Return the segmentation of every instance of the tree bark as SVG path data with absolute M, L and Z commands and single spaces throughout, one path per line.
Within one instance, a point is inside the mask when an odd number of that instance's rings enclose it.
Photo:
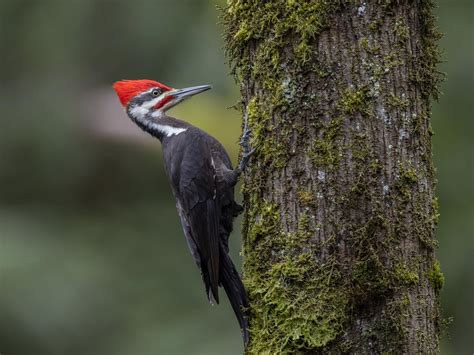
M 230 0 L 224 12 L 225 36 L 228 55 L 241 88 L 243 111 L 248 116 L 255 152 L 244 178 L 244 280 L 251 299 L 251 340 L 247 353 L 322 353 L 326 354 L 437 353 L 440 324 L 439 292 L 444 280 L 434 252 L 437 244 L 434 234 L 438 216 L 431 148 L 430 101 L 438 95 L 437 85 L 442 76 L 437 70 L 439 55 L 436 43 L 439 37 L 432 12 L 433 4 L 430 0 L 339 1 L 321 0 Z

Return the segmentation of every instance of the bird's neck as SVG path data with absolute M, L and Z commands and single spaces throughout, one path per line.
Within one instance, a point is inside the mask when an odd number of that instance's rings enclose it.
M 140 128 L 162 141 L 163 139 L 179 135 L 187 131 L 191 125 L 186 122 L 168 116 L 164 113 L 157 113 L 157 111 L 142 111 L 138 108 L 132 108 L 126 109 L 129 116 Z

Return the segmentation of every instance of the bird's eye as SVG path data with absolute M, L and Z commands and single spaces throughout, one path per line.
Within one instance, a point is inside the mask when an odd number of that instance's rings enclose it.
M 160 93 L 159 90 L 156 89 L 152 91 L 152 95 L 156 97 L 159 96 Z

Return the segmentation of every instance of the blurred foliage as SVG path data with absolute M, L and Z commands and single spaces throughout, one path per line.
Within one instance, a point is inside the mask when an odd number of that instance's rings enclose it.
M 211 83 L 215 89 L 178 107 L 173 113 L 205 129 L 223 142 L 235 161 L 240 123 L 238 111 L 226 108 L 238 103 L 238 92 L 225 64 L 216 7 L 225 3 L 200 0 L 116 0 L 0 0 L 0 107 L 2 114 L 0 129 L 0 350 L 3 354 L 223 354 L 240 354 L 242 347 L 238 326 L 226 301 L 219 308 L 208 305 L 198 271 L 189 255 L 163 168 L 158 143 L 140 132 L 136 136 L 105 134 L 96 128 L 105 116 L 117 116 L 111 122 L 125 132 L 138 132 L 122 112 L 110 88 L 112 81 L 125 78 L 153 78 L 176 87 Z M 472 312 L 474 295 L 473 242 L 472 98 L 473 73 L 472 20 L 472 2 L 468 0 L 453 2 L 442 0 L 439 7 L 440 26 L 446 37 L 441 42 L 446 61 L 441 68 L 449 74 L 440 103 L 435 104 L 433 118 L 435 159 L 438 170 L 441 217 L 439 228 L 439 254 L 447 282 L 442 295 L 446 316 L 454 316 L 449 336 L 442 345 L 445 354 L 473 353 Z M 240 242 L 237 225 L 232 248 L 237 261 Z M 106 92 L 95 101 L 90 98 L 100 92 Z
M 446 319 L 453 318 L 442 346 L 442 354 L 472 354 L 474 350 L 474 279 L 474 156 L 474 148 L 472 135 L 474 131 L 472 90 L 474 83 L 474 43 L 472 37 L 474 30 L 474 2 L 468 0 L 458 1 L 438 0 L 439 8 L 437 12 L 440 28 L 444 35 L 440 45 L 444 52 L 444 62 L 440 68 L 447 73 L 447 79 L 441 88 L 443 93 L 439 102 L 433 106 L 433 118 L 432 123 L 435 134 L 433 138 L 434 158 L 437 169 L 439 202 L 441 215 L 438 230 L 440 246 L 438 254 L 446 280 L 442 294 L 442 303 Z

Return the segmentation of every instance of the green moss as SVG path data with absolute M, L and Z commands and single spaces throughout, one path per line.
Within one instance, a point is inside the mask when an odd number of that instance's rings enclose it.
M 344 120 L 340 117 L 332 120 L 320 130 L 321 134 L 321 137 L 315 140 L 312 148 L 309 154 L 309 156 L 316 165 L 320 168 L 324 168 L 331 172 L 338 166 L 342 152 L 342 148 L 339 142 L 339 138 L 342 134 L 342 131 Z
M 251 144 L 256 150 L 254 154 L 257 158 L 262 160 L 270 168 L 283 168 L 286 164 L 289 156 L 288 145 L 284 143 L 285 139 L 278 139 L 269 140 L 267 138 L 274 128 L 270 119 L 270 113 L 266 107 L 259 101 L 257 97 L 253 97 L 249 102 L 247 109 L 248 118 L 249 122 L 249 126 L 252 132 Z
M 310 228 L 309 223 L 309 218 L 308 211 L 305 211 L 301 216 L 299 219 L 298 223 L 298 227 L 296 235 L 297 240 L 298 239 L 299 243 L 298 248 L 303 243 L 309 241 L 312 236 L 313 236 L 313 232 Z
M 404 109 L 408 107 L 409 106 L 409 102 L 408 99 L 404 98 L 401 98 L 392 93 L 389 93 L 388 97 L 386 102 L 389 107 L 393 109 Z
M 258 334 L 257 341 L 251 342 L 247 352 L 254 354 L 270 353 L 275 354 L 291 354 L 299 350 L 320 348 L 326 346 L 342 332 L 347 313 L 348 301 L 347 294 L 333 283 L 340 281 L 340 275 L 335 272 L 332 264 L 321 264 L 315 267 L 314 256 L 310 253 L 304 253 L 294 257 L 288 254 L 271 265 L 265 273 L 251 273 L 252 277 L 245 279 L 252 301 L 252 310 L 259 315 L 251 319 L 251 328 L 253 333 Z M 312 293 L 312 297 L 307 297 L 308 292 Z
M 376 19 L 374 20 L 372 20 L 369 25 L 369 30 L 372 32 L 377 32 L 379 30 L 380 26 L 380 20 Z
M 371 43 L 367 37 L 362 37 L 359 41 L 359 45 L 367 52 L 372 55 L 377 55 L 379 54 L 381 49 L 379 44 L 377 43 Z
M 316 205 L 316 201 L 315 196 L 313 192 L 309 190 L 300 189 L 297 193 L 298 197 L 298 201 L 304 206 L 315 207 Z
M 369 41 L 367 37 L 362 37 L 364 38 L 361 38 L 359 42 L 362 48 L 363 48 L 368 51 L 370 51 Z
M 356 113 L 367 114 L 369 113 L 368 92 L 367 87 L 362 87 L 358 88 L 348 88 L 342 92 L 341 98 L 339 103 L 339 107 L 341 111 L 347 114 L 352 114 Z
M 389 72 L 392 68 L 399 66 L 403 64 L 403 62 L 400 57 L 400 52 L 398 51 L 393 51 L 387 55 L 383 57 L 383 68 L 384 68 L 383 72 L 384 74 Z
M 291 155 L 289 148 L 293 130 L 299 129 L 279 119 L 282 113 L 297 109 L 305 98 L 305 89 L 298 86 L 299 80 L 287 81 L 288 72 L 292 71 L 292 77 L 298 77 L 298 73 L 308 70 L 308 64 L 314 72 L 325 73 L 322 69 L 313 67 L 310 63 L 313 57 L 312 42 L 327 25 L 328 14 L 341 6 L 338 2 L 319 0 L 306 2 L 281 0 L 261 3 L 256 1 L 230 1 L 223 11 L 223 19 L 227 26 L 225 34 L 227 54 L 234 72 L 240 80 L 251 78 L 259 83 L 260 87 L 270 94 L 250 98 L 248 107 L 253 139 L 252 145 L 257 147 L 256 159 L 264 160 L 265 168 L 272 170 L 285 168 Z M 295 39 L 290 45 L 283 39 L 290 35 Z M 271 139 L 266 138 L 273 132 L 278 132 L 278 136 Z M 291 62 L 286 63 L 286 58 L 291 58 Z
M 432 250 L 438 247 L 438 241 L 434 237 L 434 233 L 433 233 L 435 225 L 432 214 L 427 214 L 426 208 L 426 204 L 422 203 L 418 200 L 419 201 L 412 201 L 413 205 L 412 209 L 410 212 L 410 217 L 412 221 L 413 226 L 412 227 L 414 233 L 425 248 Z M 408 198 L 407 202 L 410 200 Z
M 252 224 L 248 234 L 249 240 L 251 242 L 253 242 L 260 238 L 265 237 L 269 235 L 274 235 L 277 231 L 278 226 L 280 218 L 279 211 L 277 206 L 269 202 L 264 201 L 263 203 L 259 204 L 259 214 L 255 216 L 255 222 Z
M 247 238 L 252 243 L 246 243 L 245 248 L 244 283 L 248 289 L 251 300 L 251 310 L 254 315 L 251 320 L 251 332 L 256 335 L 246 351 L 253 354 L 268 353 L 288 354 L 300 350 L 324 347 L 341 333 L 347 316 L 348 294 L 341 286 L 343 280 L 334 260 L 318 261 L 313 253 L 304 248 L 313 234 L 309 228 L 309 217 L 306 213 L 300 216 L 297 230 L 292 233 L 283 233 L 281 224 L 279 207 L 275 204 L 264 200 L 257 209 L 252 209 L 249 213 L 256 213 L 249 220 Z M 312 296 L 308 297 L 308 291 Z
M 419 27 L 421 31 L 421 54 L 412 60 L 410 75 L 410 80 L 416 84 L 425 100 L 438 99 L 440 95 L 439 85 L 445 79 L 445 74 L 439 71 L 438 66 L 441 61 L 441 53 L 437 43 L 442 36 L 442 34 L 438 29 L 433 11 L 437 4 L 432 0 L 427 0 L 420 3 L 420 13 L 419 18 L 421 22 Z
M 391 298 L 390 297 L 383 312 L 383 318 L 381 322 L 378 326 L 379 334 L 382 334 L 383 339 L 378 339 L 383 343 L 395 344 L 396 350 L 389 351 L 385 353 L 397 353 L 401 351 L 401 349 L 406 348 L 407 339 L 407 335 L 409 331 L 409 319 L 410 315 L 409 310 L 410 300 L 407 294 L 401 294 Z
M 278 0 L 264 3 L 236 1 L 230 1 L 223 14 L 224 20 L 228 27 L 225 35 L 227 44 L 227 54 L 235 68 L 239 68 L 243 75 L 249 74 L 249 71 L 254 71 L 254 75 L 260 74 L 248 67 L 247 57 L 243 54 L 248 48 L 248 41 L 264 41 L 259 45 L 260 56 L 256 58 L 257 65 L 262 63 L 265 69 L 269 63 L 275 70 L 280 62 L 280 53 L 284 43 L 283 38 L 289 34 L 294 34 L 295 39 L 293 49 L 294 56 L 302 65 L 306 64 L 312 55 L 310 44 L 327 25 L 328 14 L 341 6 L 337 1 L 316 0 L 307 2 L 282 0 Z M 265 65 L 262 61 L 269 61 Z
M 339 151 L 334 143 L 327 141 L 323 139 L 319 139 L 315 141 L 314 148 L 310 156 L 315 164 L 320 167 L 327 167 L 332 169 L 337 166 L 340 160 Z
M 388 247 L 387 241 L 378 241 L 378 237 L 386 233 L 388 227 L 388 223 L 382 215 L 372 217 L 372 218 L 351 233 L 352 235 L 349 241 L 351 247 L 354 252 L 356 258 L 354 262 L 353 270 L 351 273 L 353 289 L 357 303 L 364 303 L 367 299 L 385 294 L 390 291 L 392 283 L 392 273 L 389 267 L 385 265 L 381 257 L 381 251 Z
M 397 20 L 395 24 L 394 32 L 397 37 L 399 43 L 403 45 L 407 42 L 410 37 L 410 29 L 407 25 L 404 20 Z
M 417 174 L 415 170 L 411 168 L 408 169 L 403 171 L 401 176 L 405 183 L 406 182 L 408 184 L 415 184 L 417 181 L 418 183 L 418 178 Z
M 396 279 L 402 284 L 408 286 L 414 286 L 418 284 L 419 282 L 419 277 L 417 273 L 409 270 L 406 264 L 401 263 L 396 266 L 394 271 Z
M 249 127 L 252 132 L 252 140 L 251 142 L 253 146 L 259 144 L 261 139 L 265 136 L 266 132 L 266 124 L 269 119 L 269 115 L 265 111 L 261 110 L 259 103 L 256 96 L 249 101 L 247 108 L 248 121 Z
M 367 134 L 359 132 L 355 130 L 351 130 L 351 146 L 350 146 L 352 153 L 353 157 L 357 160 L 357 163 L 361 163 L 366 164 L 368 159 L 371 155 L 372 152 L 367 138 Z
M 438 292 L 441 290 L 444 284 L 445 280 L 444 276 L 441 270 L 440 262 L 436 260 L 433 264 L 432 268 L 431 269 L 428 273 L 428 278 L 435 291 Z
M 440 213 L 439 212 L 439 201 L 437 197 L 435 197 L 432 202 L 433 209 L 433 213 L 432 218 L 434 224 L 437 225 L 439 222 Z
M 396 189 L 398 190 L 401 201 L 406 203 L 410 201 L 412 196 L 412 191 L 419 179 L 416 171 L 412 168 L 400 167 L 400 175 L 395 184 Z

